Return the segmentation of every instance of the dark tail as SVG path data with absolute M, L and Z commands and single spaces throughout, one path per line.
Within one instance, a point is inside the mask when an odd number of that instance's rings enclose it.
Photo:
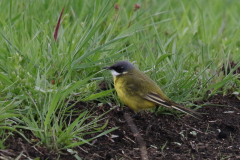
M 193 110 L 182 105 L 178 104 L 174 102 L 171 103 L 172 106 L 170 106 L 176 110 L 180 111 L 184 113 L 189 114 L 194 117 L 198 119 L 202 119 L 203 116 L 197 112 Z
M 202 115 L 193 110 L 188 108 L 184 106 L 174 102 L 169 99 L 170 100 L 166 100 L 160 97 L 157 93 L 152 93 L 152 92 L 148 94 L 145 96 L 145 100 L 146 99 L 155 103 L 161 106 L 163 106 L 170 109 L 174 109 L 180 111 L 184 113 L 189 114 L 194 117 L 198 119 L 202 119 Z

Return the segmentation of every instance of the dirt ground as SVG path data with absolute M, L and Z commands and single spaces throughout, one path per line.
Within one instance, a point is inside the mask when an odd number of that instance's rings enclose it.
M 211 160 L 216 159 L 229 159 L 231 160 L 240 159 L 240 100 L 234 97 L 215 95 L 206 102 L 195 102 L 198 104 L 206 104 L 197 111 L 202 114 L 204 118 L 199 120 L 187 115 L 181 118 L 181 119 L 173 115 L 165 115 L 161 114 L 156 117 L 151 125 L 146 137 L 145 132 L 152 116 L 150 112 L 146 111 L 139 114 L 132 119 L 137 128 L 146 145 L 146 149 L 147 155 L 150 160 L 166 159 L 170 160 L 191 159 L 198 160 L 203 159 L 207 159 Z M 128 113 L 132 116 L 134 113 L 129 109 L 125 107 L 124 111 L 113 110 L 107 114 L 109 121 L 108 128 L 110 128 L 118 126 L 119 128 L 111 133 L 112 140 L 106 136 L 102 136 L 91 142 L 93 145 L 86 144 L 73 149 L 78 152 L 78 156 L 85 160 L 93 159 L 94 160 L 108 160 L 131 159 L 136 160 L 141 159 L 141 153 L 138 142 L 127 123 L 121 123 L 114 118 L 124 121 L 125 120 L 123 114 Z M 0 153 L 15 158 L 22 152 L 32 158 L 40 157 L 40 159 L 57 159 L 58 155 L 55 153 L 49 151 L 43 147 L 30 145 L 21 138 L 15 136 L 13 137 L 9 137 L 4 143 L 9 147 L 4 150 L 0 150 Z M 74 155 L 60 155 L 60 159 L 75 159 Z M 74 107 L 81 109 L 87 107 L 81 103 L 80 103 Z M 111 107 L 107 104 L 103 106 L 103 110 L 107 110 Z M 102 109 L 96 113 L 99 114 L 103 114 Z M 23 155 L 21 159 L 25 159 Z

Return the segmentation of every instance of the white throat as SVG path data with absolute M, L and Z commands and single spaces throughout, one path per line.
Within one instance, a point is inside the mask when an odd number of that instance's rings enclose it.
M 111 75 L 112 73 L 113 77 L 115 77 L 121 74 L 121 73 L 116 72 L 115 70 L 111 70 Z

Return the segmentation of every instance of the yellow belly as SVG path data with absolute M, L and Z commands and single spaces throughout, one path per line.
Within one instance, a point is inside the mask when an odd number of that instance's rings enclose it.
M 147 100 L 136 94 L 133 93 L 135 92 L 130 92 L 126 90 L 124 81 L 122 80 L 124 79 L 119 79 L 117 80 L 115 76 L 114 81 L 114 85 L 117 92 L 118 96 L 123 103 L 129 107 L 135 112 L 137 112 L 141 110 L 152 108 L 157 106 L 156 104 Z

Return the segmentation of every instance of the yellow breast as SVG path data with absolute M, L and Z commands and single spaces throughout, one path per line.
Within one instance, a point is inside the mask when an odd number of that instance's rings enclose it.
M 116 77 L 114 77 L 114 85 L 117 92 L 118 96 L 123 103 L 129 107 L 135 112 L 137 112 L 141 110 L 152 108 L 157 106 L 156 104 L 145 99 L 137 94 L 133 91 L 128 91 L 130 90 L 126 88 L 126 80 L 125 82 L 124 77 L 118 76 Z

